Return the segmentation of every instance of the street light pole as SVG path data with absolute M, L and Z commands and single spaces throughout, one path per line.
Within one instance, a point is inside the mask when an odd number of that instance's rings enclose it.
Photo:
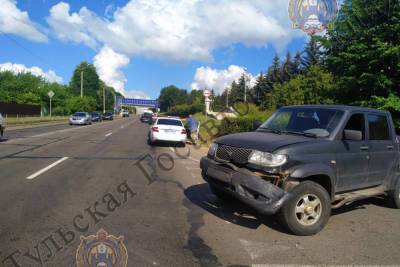
M 83 96 L 83 71 L 81 71 L 81 99 Z

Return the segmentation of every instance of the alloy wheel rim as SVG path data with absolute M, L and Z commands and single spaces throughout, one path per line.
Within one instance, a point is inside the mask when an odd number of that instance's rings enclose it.
M 307 194 L 303 196 L 297 201 L 295 208 L 295 216 L 297 220 L 301 225 L 306 226 L 310 226 L 315 224 L 320 218 L 322 214 L 322 205 L 321 201 L 316 195 L 312 194 Z

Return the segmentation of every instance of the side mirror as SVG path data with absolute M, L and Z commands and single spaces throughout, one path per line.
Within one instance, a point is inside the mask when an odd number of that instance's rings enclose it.
M 343 134 L 343 138 L 344 140 L 353 141 L 362 141 L 363 137 L 362 138 L 362 133 L 361 131 L 351 130 L 344 130 Z

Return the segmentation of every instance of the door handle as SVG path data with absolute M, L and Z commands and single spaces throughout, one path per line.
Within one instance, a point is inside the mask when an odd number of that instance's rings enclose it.
M 369 150 L 369 146 L 360 146 L 360 150 L 364 151 Z
M 389 150 L 393 150 L 394 148 L 394 146 L 392 145 L 388 145 L 387 148 Z

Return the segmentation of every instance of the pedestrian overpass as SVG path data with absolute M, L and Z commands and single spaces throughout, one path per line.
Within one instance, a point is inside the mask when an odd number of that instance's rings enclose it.
M 158 104 L 158 100 L 138 99 L 119 97 L 117 97 L 116 102 L 116 109 L 119 110 L 124 108 L 125 107 L 135 107 L 137 112 L 135 113 L 140 114 L 144 112 L 144 110 L 152 109 L 156 109 L 157 110 L 159 106 Z

